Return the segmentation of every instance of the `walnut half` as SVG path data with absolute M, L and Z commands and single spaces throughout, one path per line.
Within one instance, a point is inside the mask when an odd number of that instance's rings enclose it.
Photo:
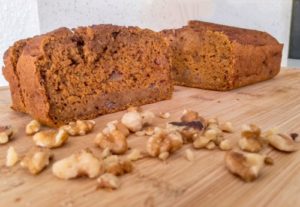
M 238 176 L 242 179 L 247 182 L 249 182 L 253 181 L 259 176 L 260 172 L 264 165 L 265 156 L 259 154 L 253 153 L 247 153 L 243 152 L 243 153 L 231 151 L 232 152 L 228 152 L 225 156 L 225 163 L 228 170 L 232 173 Z

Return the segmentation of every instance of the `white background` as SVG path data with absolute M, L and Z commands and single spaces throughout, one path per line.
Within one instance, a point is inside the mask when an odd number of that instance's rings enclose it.
M 60 26 L 72 27 L 95 24 L 108 23 L 123 25 L 133 25 L 150 28 L 154 30 L 160 30 L 166 28 L 179 27 L 185 24 L 190 19 L 196 19 L 267 31 L 274 36 L 285 45 L 282 64 L 284 67 L 287 63 L 287 55 L 289 39 L 290 24 L 292 0 L 0 0 L 0 56 L 2 57 L 5 50 L 15 41 L 19 39 L 50 31 Z M 0 74 L 0 85 L 6 85 L 8 84 Z M 0 65 L 4 64 L 0 58 Z

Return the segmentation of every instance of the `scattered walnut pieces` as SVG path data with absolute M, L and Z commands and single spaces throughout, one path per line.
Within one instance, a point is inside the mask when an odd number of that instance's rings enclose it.
M 167 124 L 167 129 L 171 131 L 177 131 L 182 135 L 184 143 L 191 142 L 193 142 L 195 137 L 203 134 L 204 130 L 206 126 L 206 122 L 204 118 L 199 115 L 198 112 L 193 111 L 189 111 L 185 110 L 180 122 L 171 122 Z
M 182 137 L 179 132 L 174 131 L 170 131 L 163 129 L 161 129 L 157 128 L 155 134 L 151 136 L 148 140 L 146 148 L 149 155 L 153 157 L 166 158 L 168 157 L 167 153 L 171 153 L 177 150 L 182 147 L 183 143 Z
M 35 120 L 30 121 L 26 126 L 25 129 L 25 133 L 28 135 L 32 135 L 40 131 L 41 127 L 41 123 L 40 125 L 39 121 Z
M 0 144 L 4 144 L 9 142 L 12 138 L 13 134 L 13 130 L 11 126 L 7 125 L 9 126 L 0 126 Z
M 52 167 L 52 171 L 55 176 L 62 179 L 69 179 L 78 177 L 82 176 L 86 176 L 90 178 L 94 178 L 98 176 L 100 174 L 101 166 L 101 162 L 93 154 L 89 149 L 85 149 L 73 154 L 70 156 L 60 160 L 54 163 Z
M 109 156 L 103 160 L 103 171 L 106 173 L 110 173 L 117 176 L 120 176 L 124 174 L 132 172 L 133 168 L 132 162 L 130 160 L 126 159 L 122 159 L 120 158 L 116 155 L 111 155 L 113 156 Z
M 62 126 L 63 129 L 68 132 L 69 135 L 74 136 L 85 135 L 92 131 L 95 125 L 95 121 L 93 120 L 78 120 L 75 122 L 71 122 L 67 125 Z
M 248 153 L 242 152 L 244 153 L 231 151 L 225 155 L 225 163 L 228 170 L 232 173 L 238 176 L 245 181 L 248 182 L 254 181 L 259 175 L 264 165 L 265 156 L 259 154 L 253 153 Z
M 63 128 L 61 128 L 57 131 L 58 130 L 52 130 L 52 129 L 41 131 L 35 134 L 34 133 L 33 140 L 37 146 L 51 148 L 56 148 L 62 146 L 67 142 L 69 135 Z
M 22 160 L 20 164 L 23 168 L 27 168 L 30 173 L 33 174 L 39 174 L 42 170 L 48 166 L 52 157 L 52 153 L 51 153 L 50 149 L 47 148 L 35 147 L 28 152 Z
M 10 146 L 7 151 L 6 160 L 6 165 L 7 167 L 11 167 L 15 165 L 19 160 L 19 157 L 17 152 L 16 152 L 14 147 Z
M 130 153 L 127 155 L 127 159 L 131 161 L 135 161 L 141 159 L 145 157 L 145 153 L 142 152 L 138 149 L 132 149 Z
M 185 158 L 189 161 L 193 161 L 194 159 L 194 154 L 192 150 L 190 149 L 186 149 L 185 152 Z
M 120 183 L 119 178 L 114 175 L 110 173 L 106 173 L 102 175 L 97 179 L 98 186 L 96 187 L 101 188 L 105 188 L 112 189 L 114 190 L 119 188 L 120 187 Z
M 150 125 L 152 125 L 154 123 L 155 115 L 152 111 L 146 111 L 148 110 L 141 112 L 140 114 L 142 118 L 142 122 L 143 126 Z
M 110 149 L 111 152 L 115 154 L 123 154 L 128 150 L 128 146 L 126 138 L 124 135 L 124 134 L 117 130 L 115 130 L 108 134 L 98 133 L 94 141 L 96 145 L 103 149 L 107 148 Z

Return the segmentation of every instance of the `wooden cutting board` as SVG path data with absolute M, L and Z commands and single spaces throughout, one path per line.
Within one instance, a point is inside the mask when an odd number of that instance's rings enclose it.
M 51 172 L 51 166 L 37 176 L 30 175 L 18 165 L 10 169 L 4 167 L 6 152 L 9 146 L 13 145 L 22 156 L 33 144 L 32 139 L 24 134 L 24 127 L 31 120 L 29 116 L 12 111 L 9 107 L 11 102 L 8 89 L 2 88 L 0 92 L 0 124 L 11 124 L 18 129 L 15 139 L 8 144 L 0 146 L 0 207 L 17 206 L 37 206 L 41 207 L 54 206 L 121 206 L 138 207 L 145 206 L 149 207 L 156 206 L 218 206 L 243 207 L 264 206 L 275 207 L 300 206 L 300 152 L 290 153 L 281 153 L 271 149 L 263 151 L 275 160 L 274 166 L 264 168 L 261 177 L 253 183 L 245 183 L 228 172 L 223 164 L 224 152 L 217 150 L 202 150 L 194 151 L 196 160 L 189 162 L 184 157 L 184 150 L 192 147 L 188 145 L 173 155 L 165 162 L 148 158 L 135 162 L 135 168 L 133 173 L 121 177 L 121 189 L 114 191 L 96 190 L 96 180 L 85 178 L 65 181 L 55 178 Z M 231 120 L 238 131 L 234 134 L 226 136 L 234 140 L 239 137 L 239 127 L 246 123 L 255 123 L 264 129 L 278 127 L 283 132 L 289 133 L 294 132 L 300 133 L 300 70 L 284 70 L 275 79 L 228 92 L 218 92 L 182 87 L 176 87 L 172 100 L 151 104 L 143 107 L 156 112 L 170 112 L 171 116 L 168 121 L 178 120 L 184 108 L 197 111 L 205 117 L 217 117 L 221 120 Z M 93 137 L 104 127 L 107 122 L 120 118 L 124 112 L 119 112 L 113 114 L 102 116 L 96 119 L 97 123 L 94 132 L 86 136 L 71 138 L 66 146 L 53 150 L 55 155 L 54 160 L 58 160 L 80 149 L 88 147 L 99 156 L 101 151 L 93 145 Z M 129 140 L 130 147 L 144 149 L 147 138 L 131 136 Z M 167 120 L 157 119 L 156 123 L 161 126 Z

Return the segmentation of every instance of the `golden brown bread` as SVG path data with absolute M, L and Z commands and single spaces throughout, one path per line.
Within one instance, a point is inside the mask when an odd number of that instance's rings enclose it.
M 26 40 L 22 50 L 15 44 L 10 51 L 20 50 L 21 55 L 12 55 L 8 52 L 5 59 L 4 75 L 9 82 L 13 98 L 13 108 L 18 111 L 26 112 L 36 119 L 47 125 L 56 126 L 78 119 L 91 119 L 99 115 L 125 109 L 131 105 L 140 105 L 170 98 L 173 88 L 170 73 L 170 63 L 166 53 L 168 48 L 166 43 L 161 35 L 149 30 L 143 30 L 136 27 L 125 27 L 109 25 L 97 25 L 99 26 L 83 27 L 71 30 L 64 28 Z
M 269 79 L 278 74 L 280 67 L 283 45 L 279 44 L 277 40 L 267 33 L 254 30 L 245 29 L 197 21 L 190 21 L 188 25 L 179 29 L 161 31 L 170 43 L 170 48 L 172 55 L 172 77 L 175 84 L 206 89 L 217 90 L 228 90 Z

